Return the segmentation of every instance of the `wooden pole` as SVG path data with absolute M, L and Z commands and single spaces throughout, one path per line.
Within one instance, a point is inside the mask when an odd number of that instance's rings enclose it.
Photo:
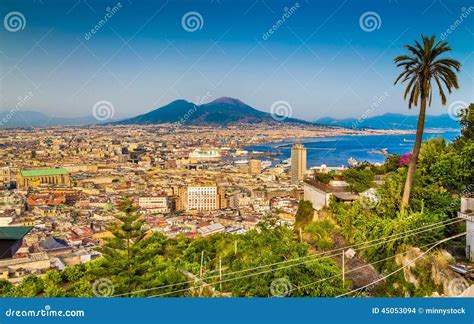
M 222 291 L 222 260 L 220 256 L 219 257 L 219 274 L 220 288 L 221 293 Z
M 345 285 L 345 254 L 343 249 L 342 254 L 342 286 L 344 289 Z
M 204 256 L 204 252 L 203 250 L 201 254 L 200 269 L 200 278 L 202 281 L 203 271 L 203 264 Z

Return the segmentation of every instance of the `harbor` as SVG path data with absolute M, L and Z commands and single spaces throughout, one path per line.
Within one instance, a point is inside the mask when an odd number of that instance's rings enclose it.
M 391 134 L 387 135 L 352 136 L 350 135 L 345 136 L 323 137 L 301 139 L 297 141 L 301 143 L 307 148 L 307 159 L 308 167 L 319 166 L 323 164 L 334 166 L 349 166 L 352 161 L 367 161 L 373 163 L 383 163 L 388 155 L 393 154 L 403 154 L 411 151 L 416 134 Z M 264 156 L 276 163 L 280 163 L 290 158 L 291 152 L 291 147 L 296 141 L 287 141 L 276 143 L 268 143 L 251 146 L 244 148 L 250 152 L 258 152 L 258 154 L 252 153 L 254 157 Z M 433 137 L 440 137 L 444 138 L 449 142 L 456 138 L 459 134 L 459 132 L 448 131 L 450 132 L 424 133 L 423 141 Z

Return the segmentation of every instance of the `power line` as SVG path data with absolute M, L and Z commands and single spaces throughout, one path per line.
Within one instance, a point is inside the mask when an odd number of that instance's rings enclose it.
M 347 249 L 352 248 L 369 243 L 380 241 L 389 238 L 402 235 L 402 237 L 395 239 L 395 240 L 422 233 L 440 227 L 454 224 L 464 220 L 460 219 L 450 219 L 427 225 L 414 229 L 380 238 L 351 245 L 327 251 L 320 253 L 274 263 L 236 271 L 222 274 L 222 276 L 228 276 L 269 267 L 310 258 L 312 259 L 318 257 L 334 252 L 339 252 Z M 168 288 L 181 285 L 194 283 L 194 281 L 184 281 L 177 283 L 139 290 L 132 292 L 132 294 L 165 288 Z M 122 293 L 110 297 L 118 297 L 128 295 L 128 293 Z M 204 278 L 207 279 L 211 279 L 219 277 L 219 275 L 214 275 Z M 296 266 L 313 260 L 308 261 L 292 265 Z M 334 255 L 329 255 L 326 257 L 331 257 L 340 254 L 338 253 Z M 415 231 L 415 233 L 408 235 L 405 233 L 410 233 Z M 420 232 L 421 229 L 425 229 L 428 228 L 428 229 Z M 392 240 L 380 243 L 384 243 L 392 241 Z M 268 270 L 262 273 L 270 272 Z M 247 274 L 244 278 L 249 276 Z M 364 248 L 371 247 L 372 245 Z M 280 269 L 278 268 L 272 271 Z
M 461 233 L 439 241 L 425 251 L 419 256 L 410 261 L 409 263 L 393 271 L 387 275 L 372 282 L 368 284 L 340 295 L 336 296 L 336 298 L 342 297 L 350 294 L 364 289 L 372 285 L 384 280 L 389 277 L 404 269 L 408 266 L 414 263 L 418 260 L 424 257 L 426 254 L 437 246 L 443 243 L 452 239 L 460 237 L 467 234 L 469 232 L 465 232 Z M 470 231 L 469 233 L 474 232 L 474 231 Z
M 383 262 L 396 257 L 400 255 L 408 254 L 410 251 L 407 251 L 400 253 L 387 257 L 383 259 L 372 262 L 356 268 L 352 269 L 348 271 L 343 271 L 343 274 L 346 274 L 360 270 L 369 266 Z M 315 284 L 329 280 L 340 276 L 340 274 L 338 274 L 311 283 L 296 287 L 296 288 L 289 290 L 288 294 L 295 290 L 298 290 L 312 285 Z M 422 246 L 417 247 L 419 248 L 424 248 L 433 244 L 439 243 L 437 242 L 433 242 L 435 243 L 426 244 Z
M 308 261 L 304 261 L 299 263 L 267 270 L 238 277 L 228 279 L 220 280 L 212 284 L 217 284 L 238 280 L 251 277 L 284 269 L 289 268 L 296 266 L 323 259 L 339 255 L 341 253 L 335 253 L 335 254 L 323 256 L 322 257 L 313 259 Z M 422 233 L 433 229 L 437 227 L 433 227 L 428 229 L 407 235 L 403 237 L 397 238 L 387 241 L 382 242 L 359 248 L 356 248 L 356 250 L 366 249 L 373 246 L 383 243 L 394 241 L 405 237 Z M 189 290 L 194 289 L 194 287 L 188 287 L 190 288 L 185 288 L 155 295 L 148 297 L 158 297 Z M 135 293 L 140 292 L 149 291 L 164 288 L 166 287 L 164 286 L 160 287 L 157 287 L 135 292 Z M 310 255 L 313 257 L 317 257 L 322 255 Z M 188 282 L 181 282 L 183 283 L 173 284 L 176 285 L 183 284 Z M 458 222 L 464 220 L 456 220 L 452 223 Z M 288 260 L 284 262 L 291 262 L 295 260 Z M 210 284 L 200 285 L 203 286 L 207 286 L 212 285 Z M 169 288 L 174 285 L 168 285 Z M 205 278 L 208 279 L 216 276 Z M 438 228 L 445 225 L 440 225 Z M 190 281 L 191 284 L 194 281 Z
M 264 265 L 223 274 L 225 276 L 236 274 L 259 269 L 271 266 L 297 261 L 304 259 L 312 258 L 313 259 L 320 256 L 329 257 L 339 255 L 339 253 L 332 255 L 325 256 L 325 254 L 328 254 L 332 252 L 340 251 L 358 246 L 369 243 L 383 240 L 394 236 L 398 236 L 402 235 L 404 236 L 388 241 L 381 243 L 384 243 L 399 239 L 404 238 L 408 236 L 419 234 L 423 232 L 429 231 L 435 228 L 454 224 L 463 220 L 457 219 L 450 219 L 418 228 L 414 229 L 404 232 L 364 242 L 341 248 L 331 250 L 321 253 L 293 259 L 282 261 L 276 263 Z M 131 293 L 136 293 L 149 291 L 158 289 L 167 288 L 184 284 L 190 284 L 195 281 L 186 281 L 182 282 L 168 285 L 145 289 L 136 291 Z M 273 271 L 280 269 L 289 268 L 288 267 L 279 268 L 268 271 L 269 270 L 261 272 L 261 273 L 265 273 Z M 301 265 L 302 264 L 313 261 L 313 260 L 303 262 L 292 265 L 293 266 Z M 128 295 L 128 294 L 122 294 L 111 296 L 116 297 Z M 210 279 L 219 277 L 215 275 L 204 279 Z M 248 275 L 242 277 L 234 278 L 234 280 L 241 278 L 245 278 L 250 276 Z M 409 235 L 404 235 L 403 234 L 412 232 L 418 231 L 414 233 Z M 429 229 L 423 231 L 419 231 L 420 229 L 424 229 L 427 228 Z M 372 247 L 374 245 L 371 245 L 364 248 Z M 439 224 L 443 225 L 435 226 Z

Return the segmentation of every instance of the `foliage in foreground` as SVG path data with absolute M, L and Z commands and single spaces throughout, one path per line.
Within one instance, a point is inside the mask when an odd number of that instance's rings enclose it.
M 411 245 L 423 249 L 442 239 L 464 231 L 464 224 L 458 222 L 454 224 L 456 213 L 460 207 L 460 197 L 472 192 L 474 180 L 474 145 L 472 116 L 474 108 L 472 103 L 467 111 L 462 112 L 461 125 L 461 136 L 449 144 L 442 138 L 433 138 L 423 143 L 413 184 L 409 211 L 399 211 L 407 168 L 402 164 L 397 163 L 399 157 L 391 155 L 380 169 L 393 170 L 385 175 L 384 183 L 378 189 L 378 203 L 374 206 L 365 206 L 357 201 L 350 205 L 333 201 L 330 206 L 330 210 L 341 232 L 350 244 L 361 244 L 368 241 L 374 242 L 383 237 L 392 237 L 377 244 L 364 244 L 365 248 L 359 252 L 370 262 L 374 262 L 377 270 L 384 275 L 399 268 L 392 257 L 404 251 Z M 420 284 L 417 288 L 404 280 L 402 272 L 390 278 L 383 290 L 378 290 L 375 294 L 400 296 L 400 293 L 407 293 L 413 296 L 426 296 L 437 290 L 437 286 L 430 278 L 430 271 L 426 262 L 422 263 L 415 270 L 420 280 Z M 448 242 L 443 247 L 456 252 L 456 242 Z M 445 220 L 452 225 L 438 224 Z M 421 228 L 421 232 L 413 232 Z
M 119 216 L 120 222 L 114 225 L 113 231 L 115 236 L 100 250 L 105 254 L 102 258 L 88 263 L 66 268 L 63 272 L 52 270 L 48 271 L 45 276 L 29 276 L 15 287 L 6 281 L 0 281 L 0 292 L 1 296 L 22 297 L 93 297 L 102 294 L 106 296 L 115 295 L 136 297 L 153 296 L 192 296 L 211 295 L 209 285 L 203 290 L 196 288 L 203 284 L 209 284 L 216 289 L 215 296 L 225 293 L 235 297 L 252 296 L 268 297 L 273 295 L 302 296 L 334 296 L 344 292 L 339 269 L 331 259 L 314 257 L 309 254 L 309 245 L 298 241 L 297 235 L 289 227 L 277 225 L 277 220 L 269 216 L 253 230 L 241 235 L 222 234 L 194 239 L 189 239 L 181 235 L 175 239 L 167 239 L 164 235 L 157 233 L 144 238 L 131 209 L 128 214 L 124 209 L 124 214 Z M 203 277 L 199 279 L 201 259 L 203 255 Z M 219 282 L 220 265 L 222 270 L 222 286 Z M 194 279 L 187 277 L 183 273 L 194 273 Z M 105 279 L 106 287 L 96 287 Z M 316 281 L 327 277 L 334 277 L 319 283 Z M 275 282 L 280 284 L 275 288 Z

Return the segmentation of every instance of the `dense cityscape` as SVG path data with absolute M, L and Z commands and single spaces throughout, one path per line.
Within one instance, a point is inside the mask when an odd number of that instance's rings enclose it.
M 92 323 L 311 323 L 472 323 L 474 318 L 474 185 L 473 8 L 462 0 L 328 1 L 213 0 L 111 1 L 107 0 L 41 1 L 0 0 L 0 39 L 0 324 L 27 321 L 80 320 Z
M 63 127 L 31 130 L 21 129 L 2 130 L 0 140 L 2 161 L 0 183 L 2 195 L 0 226 L 26 227 L 22 236 L 27 233 L 18 251 L 5 251 L 2 258 L 16 256 L 11 260 L 2 260 L 3 278 L 16 282 L 31 273 L 40 273 L 63 262 L 63 266 L 75 264 L 80 260 L 90 260 L 99 255 L 93 249 L 110 233 L 106 229 L 107 222 L 113 220 L 116 202 L 123 196 L 130 197 L 146 218 L 146 224 L 150 231 L 158 231 L 172 238 L 180 234 L 190 237 L 203 236 L 221 232 L 241 234 L 256 225 L 268 211 L 280 210 L 281 222 L 293 224 L 299 200 L 303 197 L 301 182 L 307 173 L 316 172 L 315 168 L 306 170 L 306 157 L 297 154 L 292 169 L 290 161 L 282 163 L 278 155 L 267 152 L 248 151 L 244 148 L 256 143 L 277 142 L 291 138 L 321 137 L 347 134 L 362 135 L 387 133 L 383 131 L 363 131 L 322 127 L 308 127 L 292 126 L 281 132 L 278 126 L 259 126 L 245 125 L 216 129 L 212 127 L 180 127 L 165 125 L 144 127 L 130 126 L 104 126 L 79 128 Z M 323 172 L 328 172 L 331 168 L 323 168 Z
M 158 235 L 172 241 L 186 239 L 189 245 L 200 238 L 260 235 L 262 223 L 268 223 L 268 217 L 274 217 L 275 226 L 289 229 L 293 240 L 313 246 L 315 257 L 329 248 L 343 250 L 347 261 L 341 260 L 339 254 L 332 259 L 340 268 L 343 261 L 349 269 L 366 268 L 346 276 L 348 288 L 362 287 L 382 277 L 370 264 L 371 258 L 351 246 L 351 236 L 344 233 L 344 221 L 339 219 L 343 214 L 334 210 L 338 204 L 360 206 L 368 212 L 384 208 L 387 172 L 403 171 L 404 157 L 382 151 L 370 154 L 386 154 L 385 164 L 374 164 L 349 158 L 345 166 L 307 166 L 307 150 L 303 140 L 307 138 L 329 138 L 342 135 L 361 136 L 391 134 L 410 134 L 410 131 L 361 130 L 321 126 L 286 125 L 284 132 L 278 124 L 263 125 L 239 124 L 220 127 L 163 124 L 144 126 L 119 126 L 57 127 L 41 129 L 5 129 L 1 131 L 1 154 L 2 160 L 0 181 L 2 197 L 0 213 L 2 247 L 0 265 L 2 278 L 14 285 L 27 285 L 25 279 L 46 276 L 69 269 L 100 261 L 103 250 L 117 234 L 110 225 L 117 224 L 117 215 L 125 212 L 121 204 L 125 198 L 140 217 L 143 236 Z M 185 266 L 173 282 L 178 288 L 183 278 L 203 278 L 203 269 L 211 274 L 213 266 L 198 261 L 200 272 L 192 274 L 193 267 Z M 95 289 L 96 280 L 109 280 L 101 277 L 87 280 L 91 294 L 109 296 L 117 292 L 116 283 L 109 282 L 105 293 Z M 257 143 L 289 143 L 275 146 L 277 150 L 265 152 L 245 149 Z M 287 161 L 280 158 L 278 147 L 291 147 L 291 157 Z M 273 279 L 267 286 L 271 294 L 285 295 L 293 284 L 284 282 L 284 293 L 272 290 Z M 459 254 L 456 269 L 471 272 Z M 433 288 L 436 293 L 453 295 L 453 287 L 443 289 Z M 469 211 L 472 201 L 467 199 L 460 208 Z M 460 224 L 447 218 L 441 223 L 445 226 Z M 323 297 L 329 292 L 301 292 Z M 456 212 L 458 204 L 452 203 L 447 213 Z M 395 250 L 379 247 L 395 258 Z M 212 293 L 201 289 L 198 294 Z M 461 288 L 468 284 L 463 278 Z M 472 190 L 461 186 L 458 190 Z M 440 139 L 429 140 L 434 143 Z

